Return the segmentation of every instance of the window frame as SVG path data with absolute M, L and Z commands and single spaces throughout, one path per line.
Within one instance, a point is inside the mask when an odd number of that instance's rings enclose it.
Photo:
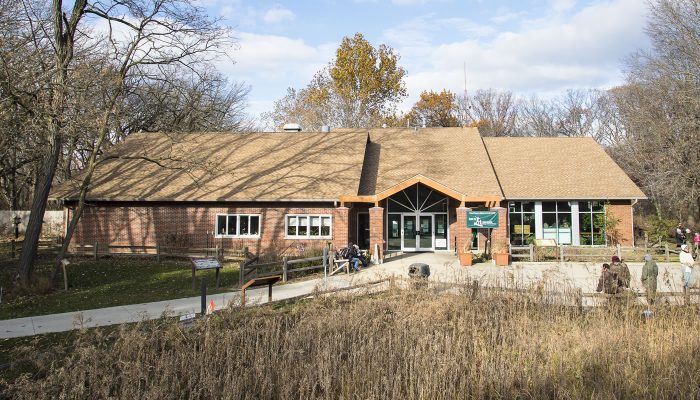
M 607 226 L 604 226 L 602 232 L 604 243 L 600 244 L 595 244 L 595 238 L 596 234 L 595 229 L 595 219 L 597 214 L 602 214 L 607 223 L 607 209 L 606 202 L 601 200 L 579 200 L 579 206 L 578 217 L 580 222 L 581 215 L 588 215 L 590 219 L 590 226 L 586 233 L 590 233 L 591 244 L 582 245 L 580 246 L 595 247 L 607 247 L 608 244 L 607 239 Z M 592 203 L 588 206 L 588 210 L 582 211 L 580 205 L 584 202 Z M 583 231 L 579 221 L 579 241 Z M 602 208 L 597 211 L 593 205 L 593 204 L 595 203 Z
M 320 239 L 332 239 L 333 229 L 333 218 L 331 214 L 284 214 L 284 239 L 309 239 L 313 240 Z M 290 217 L 296 217 L 296 235 L 289 235 L 289 221 Z M 313 218 L 318 218 L 319 223 L 318 226 L 319 235 L 311 235 L 312 227 L 311 222 Z M 299 235 L 299 222 L 301 218 L 306 218 L 306 235 Z M 324 217 L 330 221 L 328 235 L 322 235 Z
M 235 213 L 231 214 L 223 213 L 217 213 L 215 216 L 214 231 L 215 233 L 214 238 L 260 238 L 261 234 L 262 216 L 261 214 L 251 213 Z M 241 217 L 247 217 L 249 230 L 251 226 L 251 217 L 258 217 L 257 234 L 240 234 L 241 224 Z M 218 220 L 222 216 L 226 217 L 226 234 L 219 234 Z M 235 216 L 236 218 L 236 233 L 232 234 L 228 233 L 228 226 L 229 218 Z

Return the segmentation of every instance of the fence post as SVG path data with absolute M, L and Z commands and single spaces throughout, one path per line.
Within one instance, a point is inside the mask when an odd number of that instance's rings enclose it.
M 95 242 L 94 247 L 94 259 L 97 260 L 98 258 L 98 249 L 99 243 L 97 242 Z
M 665 258 L 666 262 L 670 262 L 670 257 L 669 252 L 668 243 L 665 243 Z
M 289 257 L 285 256 L 283 258 L 283 276 L 282 278 L 283 282 L 287 282 L 288 278 L 288 258 Z
M 207 278 L 205 275 L 201 280 L 200 294 L 201 300 L 201 315 L 202 317 L 206 315 L 206 311 L 207 311 L 206 307 L 207 287 Z
M 11 258 L 14 259 L 16 255 L 16 243 L 15 239 L 12 239 L 11 242 Z
M 564 246 L 562 246 L 564 245 L 560 246 L 560 262 L 563 263 L 564 261 Z
M 619 244 L 617 244 L 616 249 L 618 258 L 621 260 L 622 260 L 621 245 Z
M 327 277 L 328 256 L 329 253 L 327 245 L 323 250 L 323 262 L 324 274 L 324 278 Z
M 644 234 L 644 250 L 645 254 L 647 253 L 648 243 L 648 234 L 646 231 Z
M 534 248 L 533 244 L 530 244 L 529 247 L 529 252 L 530 262 L 533 262 L 534 260 Z
M 215 247 L 215 258 L 218 259 L 219 259 L 219 252 L 220 248 L 218 244 Z
M 243 286 L 244 274 L 245 270 L 248 260 L 248 256 L 249 252 L 248 251 L 248 246 L 244 247 L 244 261 L 240 264 L 239 273 L 239 282 L 240 286 Z
M 160 245 L 158 244 L 156 244 L 156 256 L 157 262 L 160 262 L 161 258 L 160 260 Z

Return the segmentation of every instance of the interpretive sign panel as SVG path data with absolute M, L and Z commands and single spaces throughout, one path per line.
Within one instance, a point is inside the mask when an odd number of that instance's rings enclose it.
M 208 257 L 206 258 L 191 258 L 192 263 L 194 268 L 198 270 L 205 269 L 221 268 L 221 264 L 220 264 L 219 260 L 213 257 Z
M 467 211 L 467 228 L 496 228 L 499 226 L 499 222 L 498 211 Z

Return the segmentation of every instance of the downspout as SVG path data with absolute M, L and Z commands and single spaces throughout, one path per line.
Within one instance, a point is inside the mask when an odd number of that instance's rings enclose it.
M 631 216 L 632 230 L 632 247 L 635 247 L 635 243 L 634 224 L 634 214 L 633 210 L 634 206 L 638 203 L 639 199 L 638 198 L 634 198 L 631 203 L 630 212 Z

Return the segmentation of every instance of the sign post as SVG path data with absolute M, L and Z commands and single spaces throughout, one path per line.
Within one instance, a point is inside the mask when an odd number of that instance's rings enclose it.
M 211 257 L 199 258 L 191 257 L 192 267 L 192 290 L 195 290 L 195 272 L 198 270 L 212 269 L 216 269 L 216 287 L 218 290 L 219 284 L 219 280 L 220 270 L 222 266 L 218 259 L 215 257 Z

